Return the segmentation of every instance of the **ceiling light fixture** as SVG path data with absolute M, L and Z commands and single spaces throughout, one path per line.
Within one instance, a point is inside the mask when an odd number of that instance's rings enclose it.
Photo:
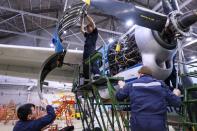
M 114 39 L 113 38 L 109 38 L 108 42 L 111 43 L 115 42 L 114 41 Z
M 186 41 L 192 41 L 192 37 L 188 37 L 187 39 L 186 37 Z
M 191 56 L 190 58 L 193 60 L 194 59 L 196 59 L 196 56 Z
M 51 42 L 50 47 L 53 48 L 54 46 L 53 42 L 52 44 Z
M 133 21 L 131 20 L 127 20 L 126 25 L 128 27 L 132 26 L 133 25 Z

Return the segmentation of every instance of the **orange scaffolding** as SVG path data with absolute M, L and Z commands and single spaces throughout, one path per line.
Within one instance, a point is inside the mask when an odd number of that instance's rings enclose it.
M 56 110 L 56 115 L 57 119 L 61 119 L 61 118 L 65 119 L 67 126 L 72 126 L 73 124 L 73 122 L 72 121 L 75 116 L 75 98 L 72 96 L 64 96 L 62 97 L 58 100 L 57 101 L 53 101 L 53 104 L 58 104 L 58 106 Z

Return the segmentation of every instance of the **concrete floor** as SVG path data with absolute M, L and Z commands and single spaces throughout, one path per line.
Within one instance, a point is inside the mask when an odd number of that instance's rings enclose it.
M 0 123 L 0 131 L 12 131 L 14 126 L 13 123 L 14 122 L 9 122 L 9 123 L 5 125 L 2 123 Z M 74 120 L 73 123 L 75 127 L 75 130 L 73 131 L 82 131 L 83 130 L 81 122 L 81 120 Z M 56 125 L 57 123 L 60 130 L 62 128 L 65 127 L 65 125 L 66 125 L 64 121 L 56 120 L 55 123 Z M 170 131 L 175 131 L 170 125 L 169 130 Z M 44 130 L 47 131 L 49 130 Z
M 9 123 L 5 125 L 2 123 L 0 123 L 0 131 L 12 131 L 13 127 L 14 126 L 10 123 Z

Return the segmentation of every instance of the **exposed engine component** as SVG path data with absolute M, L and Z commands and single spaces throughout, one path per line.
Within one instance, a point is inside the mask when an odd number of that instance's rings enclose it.
M 58 34 L 60 38 L 61 38 L 64 33 L 64 31 L 67 31 L 68 30 L 73 26 L 77 24 L 77 22 L 79 22 L 81 15 L 83 12 L 84 9 L 85 11 L 86 5 L 83 3 L 77 3 L 79 4 L 72 5 L 72 9 L 71 7 L 69 8 L 64 12 L 62 17 L 58 23 Z
M 116 41 L 116 42 L 110 45 L 109 44 L 108 57 L 110 73 L 112 76 L 117 74 L 118 73 L 127 69 L 137 64 L 142 62 L 141 57 L 139 50 L 135 41 L 135 38 L 128 35 L 124 38 L 124 39 L 120 41 Z

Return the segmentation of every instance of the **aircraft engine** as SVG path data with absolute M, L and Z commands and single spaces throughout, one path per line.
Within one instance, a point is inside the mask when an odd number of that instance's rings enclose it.
M 176 43 L 170 42 L 172 43 L 169 43 L 163 40 L 159 33 L 155 31 L 153 31 L 147 28 L 139 26 L 137 26 L 135 30 L 135 36 L 136 42 L 142 57 L 143 65 L 147 66 L 152 69 L 154 77 L 159 79 L 164 80 L 169 76 L 171 72 L 173 67 L 173 63 L 172 61 L 174 56 L 176 52 Z

